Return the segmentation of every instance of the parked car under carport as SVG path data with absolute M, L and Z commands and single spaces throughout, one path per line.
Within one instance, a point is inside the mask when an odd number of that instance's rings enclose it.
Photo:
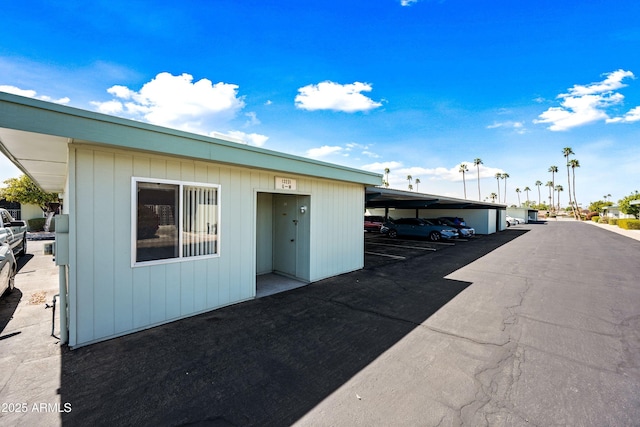
M 460 224 L 456 224 L 452 221 L 447 218 L 443 218 L 427 219 L 430 221 L 437 224 L 454 228 L 457 230 L 460 238 L 469 238 L 475 236 L 475 229 L 466 225 L 465 224 L 463 220 Z
M 432 241 L 438 241 L 442 239 L 454 239 L 458 238 L 458 232 L 455 228 L 446 226 L 436 225 L 419 218 L 401 218 L 396 220 L 386 222 L 382 227 L 380 231 L 384 234 L 391 238 L 395 238 L 400 236 L 409 237 L 419 237 L 426 238 Z

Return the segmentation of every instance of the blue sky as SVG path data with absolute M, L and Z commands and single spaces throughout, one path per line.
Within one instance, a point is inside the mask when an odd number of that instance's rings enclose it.
M 479 198 L 474 158 L 481 158 L 480 177 L 481 199 L 499 191 L 495 173 L 507 172 L 507 204 L 517 203 L 516 188 L 531 187 L 530 199 L 538 199 L 535 181 L 550 182 L 549 166 L 559 166 L 556 184 L 563 184 L 562 203 L 567 201 L 567 181 L 563 147 L 571 147 L 581 166 L 576 169 L 577 199 L 584 206 L 610 193 L 614 202 L 640 187 L 640 1 L 479 1 L 463 0 L 289 1 L 122 1 L 62 2 L 52 1 L 5 2 L 0 17 L 0 90 L 204 134 L 225 134 L 253 145 L 381 173 L 388 167 L 391 188 L 408 189 L 407 175 L 420 179 L 419 192 L 464 197 L 460 163 L 467 162 L 467 198 Z M 4 157 L 0 161 L 0 181 L 20 173 Z M 541 186 L 543 201 L 549 191 Z M 502 199 L 505 181 L 499 182 Z

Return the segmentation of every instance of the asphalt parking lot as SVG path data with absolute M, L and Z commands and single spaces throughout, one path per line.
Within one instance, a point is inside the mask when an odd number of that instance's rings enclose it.
M 72 409 L 53 414 L 30 413 L 0 413 L 0 424 L 15 425 L 352 425 L 530 425 L 632 426 L 640 417 L 640 264 L 640 241 L 581 223 L 561 222 L 515 227 L 503 232 L 449 245 L 410 240 L 393 240 L 366 235 L 366 269 L 292 290 L 72 351 L 57 347 L 50 333 L 50 311 L 34 306 L 32 316 L 47 316 L 48 322 L 27 322 L 21 317 L 27 308 L 18 303 L 0 335 L 0 360 L 12 370 L 1 377 L 0 401 L 57 402 Z M 30 267 L 42 257 L 38 253 L 22 266 L 24 279 L 37 270 Z M 22 300 L 32 293 L 20 276 L 17 284 Z M 32 345 L 40 356 L 18 357 L 14 353 L 27 354 L 26 345 Z
M 434 242 L 429 241 L 425 239 L 419 239 L 401 238 L 391 239 L 379 233 L 365 232 L 365 267 L 372 268 L 397 261 L 420 256 L 424 256 L 430 253 L 443 250 L 460 245 L 475 241 L 482 238 L 478 236 L 468 239 L 453 239 L 449 241 L 445 240 Z

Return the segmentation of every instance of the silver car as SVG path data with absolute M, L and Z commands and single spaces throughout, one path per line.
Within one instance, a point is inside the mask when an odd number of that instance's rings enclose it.
M 7 292 L 11 292 L 14 287 L 15 276 L 17 271 L 17 265 L 16 260 L 9 244 L 5 242 L 0 243 L 0 296 Z

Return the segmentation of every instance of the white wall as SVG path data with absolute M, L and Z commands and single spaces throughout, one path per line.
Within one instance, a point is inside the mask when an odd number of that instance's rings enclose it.
M 255 297 L 256 253 L 255 230 L 258 222 L 265 219 L 256 218 L 256 194 L 261 191 L 274 192 L 275 173 L 212 163 L 109 149 L 96 146 L 72 144 L 69 156 L 69 194 L 66 201 L 70 215 L 71 262 L 69 276 L 70 329 L 69 344 L 74 347 L 106 339 L 182 318 Z M 219 184 L 221 193 L 220 257 L 131 268 L 131 180 L 132 176 Z M 297 191 L 291 193 L 310 195 L 311 249 L 309 276 L 312 281 L 362 268 L 364 264 L 362 213 L 364 202 L 364 189 L 362 185 L 284 174 L 297 180 Z
M 495 209 L 418 209 L 418 217 L 423 218 L 434 218 L 446 216 L 456 216 L 464 219 L 467 225 L 474 228 L 477 234 L 491 234 L 496 232 L 496 219 L 498 212 L 502 212 L 503 220 L 501 223 L 504 223 L 505 218 L 504 211 L 499 211 Z M 416 209 L 389 209 L 389 216 L 393 218 L 416 217 Z M 385 212 L 384 208 L 368 209 L 371 215 L 379 215 L 383 216 Z
M 21 204 L 21 220 L 28 221 L 29 219 L 42 218 L 44 217 L 44 212 L 39 206 L 31 204 Z
M 507 215 L 512 216 L 510 217 L 522 219 L 527 223 L 528 223 L 528 215 L 529 209 L 527 208 L 513 208 L 511 207 L 506 209 L 506 211 Z

